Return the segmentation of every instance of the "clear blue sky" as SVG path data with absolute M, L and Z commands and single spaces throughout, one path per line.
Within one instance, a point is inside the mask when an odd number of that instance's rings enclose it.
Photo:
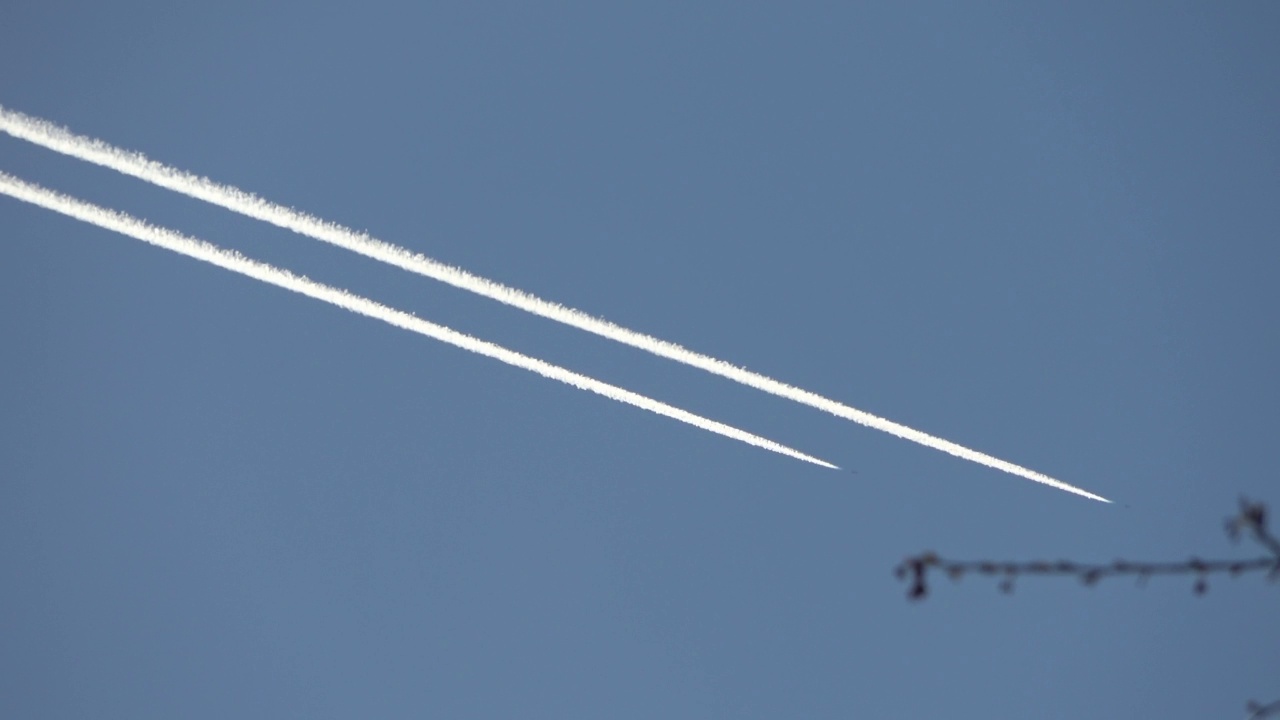
M 1023 584 L 1008 598 L 986 582 L 943 583 L 925 604 L 909 605 L 891 567 L 925 548 L 960 557 L 1147 559 L 1254 554 L 1228 545 L 1220 526 L 1242 492 L 1280 506 L 1275 456 L 1280 357 L 1280 6 L 1273 3 L 637 3 L 626 9 L 593 3 L 8 3 L 0 23 L 0 103 L 362 230 L 440 259 L 1075 483 L 1119 501 L 1107 506 L 982 468 L 1 136 L 0 169 L 144 217 L 802 449 L 859 472 L 834 473 L 775 456 L 0 197 L 0 716 L 61 718 L 1236 717 L 1247 698 L 1280 698 L 1280 632 L 1274 628 L 1276 590 L 1257 578 L 1216 584 L 1200 599 L 1180 580 L 1084 589 L 1067 580 Z

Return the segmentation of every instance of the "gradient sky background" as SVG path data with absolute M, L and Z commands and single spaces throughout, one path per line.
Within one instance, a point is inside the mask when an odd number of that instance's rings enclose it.
M 0 716 L 64 718 L 1238 717 L 1246 700 L 1280 698 L 1276 590 L 1257 578 L 1218 582 L 1196 599 L 1187 581 L 1109 582 L 1089 591 L 1068 580 L 1025 582 L 1008 598 L 988 582 L 941 583 L 926 603 L 911 605 L 890 571 L 904 556 L 931 548 L 954 557 L 1144 559 L 1256 555 L 1226 542 L 1221 524 L 1243 493 L 1280 506 L 1275 459 L 1280 361 L 1280 5 L 1273 3 L 646 3 L 605 9 L 598 3 L 15 3 L 0 20 L 0 103 L 352 227 L 481 274 L 999 456 L 1118 500 L 1107 507 L 938 453 L 0 135 L 0 169 L 206 239 L 813 453 L 859 473 L 825 471 L 685 426 L 2 197 L 0 204 Z

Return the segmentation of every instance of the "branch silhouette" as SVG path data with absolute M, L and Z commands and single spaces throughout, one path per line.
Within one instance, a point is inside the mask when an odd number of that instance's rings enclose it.
M 1269 555 L 1243 560 L 1205 560 L 1195 557 L 1182 562 L 1133 562 L 1120 559 L 1108 564 L 1087 564 L 1064 560 L 1052 561 L 1009 562 L 986 560 L 960 561 L 944 559 L 932 551 L 909 557 L 895 568 L 895 577 L 909 583 L 907 597 L 914 601 L 924 600 L 929 594 L 929 573 L 936 570 L 957 581 L 969 573 L 1000 578 L 998 587 L 1002 593 L 1012 593 L 1017 579 L 1022 576 L 1075 576 L 1088 588 L 1104 579 L 1116 576 L 1135 576 L 1140 586 L 1156 575 L 1187 575 L 1195 578 L 1192 587 L 1194 594 L 1203 595 L 1208 591 L 1210 575 L 1224 574 L 1234 577 L 1244 574 L 1265 571 L 1271 581 L 1280 580 L 1280 541 L 1268 531 L 1266 504 L 1241 498 L 1239 513 L 1225 521 L 1227 536 L 1235 543 L 1246 534 L 1268 551 Z M 1280 716 L 1280 700 L 1264 705 L 1251 700 L 1247 706 L 1250 720 Z

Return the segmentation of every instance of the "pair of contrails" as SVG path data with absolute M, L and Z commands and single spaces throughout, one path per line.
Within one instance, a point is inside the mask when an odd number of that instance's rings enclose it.
M 238 189 L 170 167 L 145 157 L 0 106 L 0 131 L 54 151 L 101 166 L 486 297 L 517 308 L 679 362 L 955 456 L 1097 501 L 1111 501 L 1043 474 L 874 415 L 731 364 L 489 280 L 353 230 L 277 204 Z M 0 172 L 0 193 L 343 308 L 520 367 L 561 382 L 787 456 L 834 469 L 834 465 L 778 443 L 450 329 L 346 291 L 314 281 L 177 232 L 151 225 L 131 216 L 84 202 Z

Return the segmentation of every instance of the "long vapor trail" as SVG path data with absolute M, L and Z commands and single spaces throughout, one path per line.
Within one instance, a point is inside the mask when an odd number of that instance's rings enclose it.
M 602 396 L 643 409 L 764 449 L 831 469 L 836 466 L 765 438 L 694 414 L 638 394 L 464 334 L 338 288 L 322 284 L 198 239 L 150 224 L 126 214 L 100 207 L 24 181 L 0 171 L 0 193 L 142 241 L 339 307 L 500 361 Z
M 62 127 L 0 106 L 0 130 L 13 136 L 53 150 L 225 208 L 486 297 L 520 309 L 703 370 L 774 395 L 816 408 L 825 412 L 970 461 L 1098 501 L 1111 501 L 1046 475 L 855 408 L 817 394 L 590 315 L 473 274 L 362 233 L 271 202 L 250 193 L 154 161 L 140 153 L 127 151 L 93 138 L 76 135 Z

